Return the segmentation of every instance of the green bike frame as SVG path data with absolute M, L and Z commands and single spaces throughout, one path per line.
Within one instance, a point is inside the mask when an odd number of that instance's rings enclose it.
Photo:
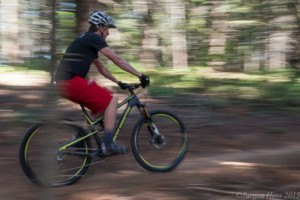
M 135 93 L 131 90 L 131 95 L 120 103 L 119 103 L 117 107 L 118 109 L 124 105 L 127 104 L 127 106 L 122 115 L 121 119 L 120 119 L 114 135 L 113 140 L 114 141 L 116 140 L 122 128 L 125 123 L 128 116 L 133 107 L 137 107 L 143 116 L 144 116 L 148 119 L 150 119 L 150 116 L 144 104 L 140 102 L 140 101 L 136 95 L 140 92 Z M 92 136 L 94 136 L 99 149 L 101 146 L 101 141 L 98 135 L 96 134 L 104 130 L 103 127 L 103 121 L 104 117 L 103 114 L 98 117 L 94 120 L 91 118 L 86 109 L 83 105 L 80 105 L 84 115 L 85 120 L 86 120 L 89 125 L 92 132 L 65 145 L 59 148 L 59 151 L 64 151 L 69 147 L 76 144 L 83 140 Z M 95 125 L 99 124 L 101 128 L 95 129 Z

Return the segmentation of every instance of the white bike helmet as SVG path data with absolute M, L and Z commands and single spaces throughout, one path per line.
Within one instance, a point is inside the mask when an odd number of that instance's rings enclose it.
M 101 24 L 110 28 L 116 28 L 116 26 L 111 17 L 104 12 L 102 11 L 93 11 L 90 15 L 89 19 L 89 23 L 92 24 L 96 25 L 97 26 L 101 25 Z

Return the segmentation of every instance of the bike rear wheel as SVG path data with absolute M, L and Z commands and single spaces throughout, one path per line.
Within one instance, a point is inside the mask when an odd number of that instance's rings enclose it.
M 165 172 L 173 170 L 182 160 L 187 152 L 189 143 L 187 135 L 186 129 L 182 121 L 175 115 L 169 112 L 165 111 L 154 111 L 150 113 L 150 119 L 144 118 L 140 119 L 135 126 L 132 133 L 131 141 L 131 145 L 134 157 L 139 164 L 146 169 L 150 171 L 159 172 Z
M 20 163 L 23 170 L 27 177 L 34 183 L 45 186 L 58 186 L 72 184 L 79 180 L 83 174 L 85 174 L 92 159 L 88 155 L 91 148 L 91 143 L 89 138 L 71 146 L 64 151 L 59 151 L 60 147 L 72 141 L 76 138 L 85 136 L 86 134 L 85 129 L 70 123 L 37 123 L 30 128 L 24 137 L 20 146 L 19 155 Z

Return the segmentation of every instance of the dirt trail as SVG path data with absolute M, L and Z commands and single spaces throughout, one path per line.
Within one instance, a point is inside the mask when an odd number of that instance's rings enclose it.
M 150 109 L 163 108 L 176 113 L 184 120 L 188 128 L 191 142 L 190 150 L 182 164 L 173 172 L 161 174 L 147 172 L 137 164 L 130 152 L 123 156 L 113 157 L 102 163 L 92 165 L 86 175 L 75 185 L 60 188 L 48 189 L 37 187 L 27 180 L 19 167 L 18 154 L 19 143 L 25 131 L 33 121 L 38 120 L 45 115 L 46 95 L 42 87 L 31 87 L 1 86 L 0 93 L 1 114 L 0 119 L 1 126 L 0 149 L 0 199 L 7 200 L 64 199 L 81 200 L 91 199 L 95 200 L 110 199 L 146 199 L 212 199 L 216 200 L 237 199 L 247 198 L 239 195 L 235 192 L 251 195 L 262 194 L 284 195 L 294 192 L 297 198 L 300 199 L 300 161 L 299 152 L 300 132 L 299 113 L 285 111 L 279 112 L 267 112 L 257 111 L 237 106 L 233 108 L 216 108 L 211 106 L 208 97 L 192 95 L 188 97 L 166 98 L 146 98 Z M 65 116 L 70 116 L 82 124 L 82 119 L 78 111 L 78 107 L 69 102 L 59 101 L 58 106 Z M 128 126 L 121 139 L 129 147 L 129 134 L 137 115 L 133 114 L 129 119 Z M 272 199 L 266 196 L 260 199 Z M 276 199 L 289 199 L 281 197 Z

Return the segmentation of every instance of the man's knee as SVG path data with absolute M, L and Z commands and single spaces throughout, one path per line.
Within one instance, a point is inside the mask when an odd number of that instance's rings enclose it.
M 118 102 L 118 98 L 116 94 L 114 94 L 113 93 L 112 98 L 110 103 L 117 104 Z

